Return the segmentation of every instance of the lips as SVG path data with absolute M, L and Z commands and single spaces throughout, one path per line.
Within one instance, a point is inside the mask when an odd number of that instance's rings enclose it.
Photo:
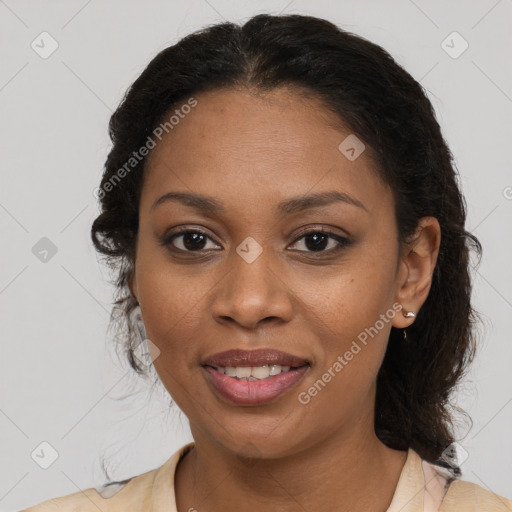
M 224 374 L 209 366 L 203 366 L 203 371 L 211 387 L 218 396 L 224 401 L 231 405 L 242 406 L 262 406 L 269 403 L 274 402 L 289 393 L 305 376 L 310 369 L 309 365 L 306 364 L 299 368 L 293 369 L 275 376 L 262 380 L 251 381 L 245 380 L 239 380 Z
M 202 366 L 221 367 L 251 367 L 267 365 L 275 365 L 288 366 L 296 368 L 311 364 L 308 360 L 304 358 L 284 352 L 272 349 L 259 349 L 250 351 L 239 349 L 234 349 L 228 351 L 217 353 L 204 359 L 201 364 Z

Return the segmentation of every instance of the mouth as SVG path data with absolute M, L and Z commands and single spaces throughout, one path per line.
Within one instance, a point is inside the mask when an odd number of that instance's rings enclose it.
M 231 405 L 261 405 L 274 401 L 287 392 L 299 382 L 309 370 L 311 362 L 305 358 L 274 349 L 266 348 L 252 350 L 234 349 L 214 354 L 203 360 L 201 364 L 206 378 L 212 390 L 217 396 Z
M 276 400 L 296 385 L 301 380 L 310 368 L 310 363 L 306 363 L 296 367 L 285 365 L 274 365 L 225 367 L 202 365 L 209 383 L 220 397 L 232 405 L 262 405 Z

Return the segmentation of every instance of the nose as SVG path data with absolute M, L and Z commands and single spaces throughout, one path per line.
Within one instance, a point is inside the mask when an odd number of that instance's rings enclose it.
M 222 323 L 235 323 L 247 329 L 256 329 L 260 324 L 274 322 L 278 323 L 291 321 L 293 311 L 292 291 L 278 270 L 271 268 L 268 255 L 264 251 L 257 259 L 249 263 L 235 253 L 230 262 L 230 270 L 220 282 L 212 304 L 212 313 L 216 321 Z

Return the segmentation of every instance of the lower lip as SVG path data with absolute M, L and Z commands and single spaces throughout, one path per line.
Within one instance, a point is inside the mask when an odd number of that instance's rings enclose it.
M 303 375 L 307 372 L 309 365 L 306 365 L 299 368 L 273 376 L 267 379 L 256 381 L 250 381 L 231 377 L 218 371 L 212 367 L 206 366 L 202 366 L 208 376 L 210 381 L 221 396 L 233 403 L 239 405 L 254 405 L 263 404 L 275 399 L 293 386 L 302 379 Z

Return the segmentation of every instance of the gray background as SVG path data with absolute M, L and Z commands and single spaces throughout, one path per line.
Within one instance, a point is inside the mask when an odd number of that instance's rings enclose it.
M 106 455 L 113 478 L 121 479 L 156 468 L 190 437 L 187 421 L 177 411 L 168 412 L 163 387 L 150 396 L 147 385 L 113 356 L 107 328 L 112 293 L 106 268 L 100 266 L 89 240 L 90 226 L 98 211 L 92 192 L 98 185 L 109 146 L 107 121 L 126 89 L 157 52 L 197 28 L 222 20 L 241 21 L 259 12 L 310 14 L 323 17 L 384 47 L 427 89 L 445 136 L 455 156 L 468 206 L 468 226 L 484 244 L 483 264 L 475 274 L 474 302 L 485 318 L 480 351 L 471 373 L 458 392 L 458 404 L 469 412 L 474 422 L 471 432 L 461 423 L 461 447 L 467 451 L 463 477 L 511 499 L 512 495 L 512 295 L 511 245 L 512 197 L 511 146 L 512 74 L 510 64 L 512 1 L 396 1 L 241 1 L 211 0 L 134 2 L 83 0 L 53 2 L 0 0 L 0 125 L 1 157 L 0 220 L 2 245 L 0 270 L 1 346 L 0 369 L 0 511 L 12 511 L 54 497 L 72 493 L 104 482 L 97 457 Z M 52 453 L 42 442 L 50 443 L 59 456 L 47 470 L 40 467 L 30 453 Z M 46 263 L 33 253 L 49 245 L 46 236 L 58 251 L 46 254 Z M 45 59 L 39 54 L 50 51 L 52 41 L 41 32 L 49 32 L 59 48 Z M 452 32 L 457 31 L 470 46 L 456 58 L 464 42 Z M 124 402 L 115 399 L 136 392 Z

